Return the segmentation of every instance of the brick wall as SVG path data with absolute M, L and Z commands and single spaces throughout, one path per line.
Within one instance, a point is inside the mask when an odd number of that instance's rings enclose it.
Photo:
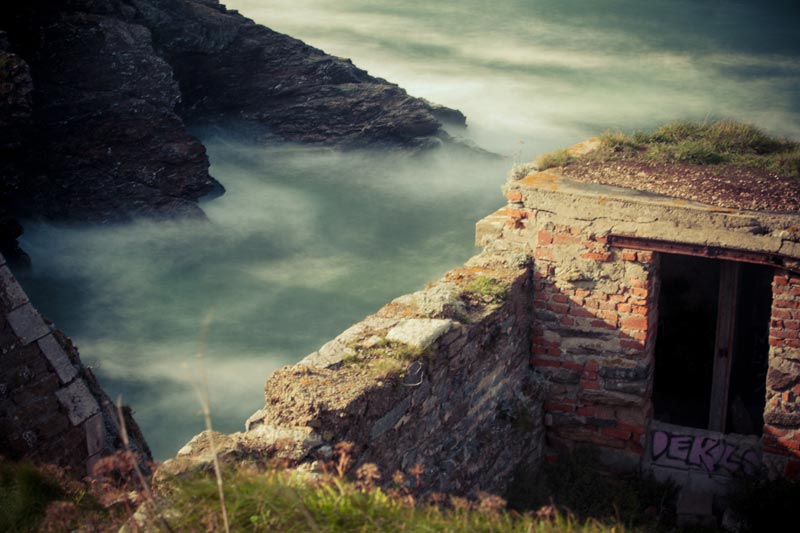
M 800 277 L 778 270 L 773 279 L 773 302 L 771 316 L 769 345 L 770 349 L 765 411 L 764 416 L 765 423 L 762 441 L 764 461 L 771 469 L 771 475 L 800 478 Z
M 116 422 L 112 417 L 113 406 L 90 371 L 81 364 L 78 353 L 70 340 L 43 318 L 32 305 L 0 255 L 0 453 L 15 458 L 24 458 L 40 462 L 57 464 L 68 469 L 78 478 L 87 475 L 98 458 L 123 447 Z M 149 459 L 150 453 L 133 419 L 129 415 L 126 421 L 133 447 Z
M 651 408 L 653 357 L 657 316 L 655 283 L 657 267 L 653 253 L 610 248 L 604 238 L 590 234 L 577 227 L 546 223 L 536 234 L 534 250 L 534 313 L 531 364 L 552 381 L 545 406 L 548 441 L 554 451 L 581 442 L 592 443 L 635 461 L 643 453 Z

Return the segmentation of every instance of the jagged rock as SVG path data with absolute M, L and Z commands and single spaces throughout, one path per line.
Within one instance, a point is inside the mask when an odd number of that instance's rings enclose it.
M 70 220 L 109 221 L 141 216 L 201 215 L 196 199 L 222 189 L 208 173 L 208 160 L 203 147 L 186 129 L 185 123 L 229 127 L 254 139 L 278 139 L 346 147 L 374 145 L 425 147 L 449 138 L 437 118 L 463 124 L 461 113 L 410 96 L 398 86 L 372 76 L 350 63 L 259 25 L 212 0 L 35 0 L 25 3 L 5 3 L 0 9 L 0 127 L 0 243 L 11 253 L 20 229 L 12 216 L 28 216 Z
M 188 122 L 242 121 L 263 128 L 258 131 L 264 137 L 275 136 L 292 141 L 345 146 L 361 146 L 369 144 L 425 146 L 427 137 L 444 136 L 439 118 L 463 125 L 466 119 L 460 112 L 411 97 L 401 88 L 382 79 L 373 77 L 347 60 L 331 56 L 298 40 L 275 32 L 223 7 L 213 0 L 204 1 L 178 0 L 167 2 L 134 0 L 139 11 L 137 19 L 152 30 L 156 46 L 173 67 L 183 95 L 179 110 Z

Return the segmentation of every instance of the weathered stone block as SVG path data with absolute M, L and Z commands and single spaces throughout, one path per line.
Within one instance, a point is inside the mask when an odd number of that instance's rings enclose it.
M 13 331 L 23 344 L 28 344 L 50 333 L 50 329 L 45 323 L 40 314 L 29 303 L 11 311 L 7 315 L 7 319 Z
M 44 355 L 50 363 L 57 374 L 62 383 L 68 383 L 77 375 L 77 371 L 71 362 L 67 354 L 58 342 L 53 335 L 47 335 L 37 341 L 39 347 Z
M 71 423 L 75 426 L 80 424 L 92 415 L 99 412 L 100 408 L 96 400 L 82 380 L 76 380 L 65 388 L 61 389 L 55 393 L 60 403 L 67 411 Z
M 27 296 L 22 289 L 7 266 L 3 265 L 0 268 L 0 303 L 4 311 L 9 311 L 23 305 L 28 302 Z
M 84 428 L 86 437 L 87 449 L 87 456 L 90 457 L 103 451 L 105 447 L 106 435 L 104 422 L 102 414 L 98 412 L 87 419 L 84 423 Z
M 387 339 L 393 341 L 405 343 L 411 346 L 424 349 L 430 346 L 450 330 L 454 323 L 453 321 L 446 319 L 408 319 L 402 321 L 388 332 Z

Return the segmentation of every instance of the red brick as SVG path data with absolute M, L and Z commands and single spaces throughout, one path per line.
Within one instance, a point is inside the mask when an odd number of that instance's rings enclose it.
M 568 313 L 572 316 L 586 318 L 595 318 L 595 315 L 586 309 L 581 307 L 571 307 Z
M 628 300 L 628 297 L 624 295 L 616 294 L 612 294 L 608 296 L 609 301 L 617 303 L 622 303 Z
M 584 365 L 571 361 L 563 361 L 562 363 L 562 367 L 569 369 L 578 371 L 582 371 L 584 367 Z
M 569 303 L 570 299 L 566 296 L 562 294 L 554 294 L 551 299 L 553 302 L 562 303 Z
M 648 322 L 646 318 L 635 316 L 630 317 L 624 317 L 620 319 L 620 325 L 624 328 L 643 331 L 647 330 L 648 326 Z
M 629 289 L 630 294 L 631 294 L 636 297 L 643 298 L 647 298 L 649 292 L 647 289 L 639 288 L 634 288 L 636 287 Z
M 795 348 L 800 348 L 800 340 L 796 339 L 786 339 L 788 340 L 784 340 L 784 345 L 787 346 Z
M 541 358 L 542 357 L 535 357 L 531 359 L 531 363 L 533 366 L 544 367 L 561 367 L 561 362 L 557 360 Z
M 544 409 L 547 411 L 573 412 L 575 407 L 575 406 L 565 402 L 544 402 Z
M 800 461 L 789 460 L 786 465 L 785 472 L 785 477 L 789 479 L 794 479 L 792 480 L 800 479 Z
M 553 243 L 557 245 L 561 245 L 578 244 L 581 242 L 581 238 L 568 234 L 558 233 L 553 236 Z
M 783 322 L 783 326 L 787 329 L 792 330 L 796 330 L 800 329 L 800 321 L 793 321 L 787 320 Z
M 778 274 L 774 276 L 773 281 L 775 285 L 788 285 L 789 281 L 787 276 Z
M 637 331 L 633 331 L 628 334 L 631 338 L 641 341 L 646 341 L 648 336 L 649 335 L 645 332 Z
M 552 250 L 548 247 L 542 246 L 537 246 L 534 251 L 534 258 L 536 259 L 552 261 L 555 259 L 552 254 Z
M 629 304 L 619 303 L 621 304 L 616 304 L 616 310 L 620 312 L 627 313 L 631 312 L 632 308 L 633 307 Z
M 602 262 L 606 262 L 611 261 L 613 257 L 611 253 L 606 252 L 602 253 L 592 252 L 582 253 L 581 256 L 582 258 L 589 259 Z
M 591 295 L 591 291 L 583 289 L 576 289 L 575 292 L 575 296 L 582 298 L 583 298 L 587 297 Z
M 625 261 L 636 261 L 636 254 L 635 252 L 623 251 L 621 255 L 622 255 L 622 259 Z
M 610 329 L 616 329 L 616 323 L 612 323 L 601 320 L 595 320 L 590 323 L 591 326 L 595 328 Z
M 560 348 L 555 347 L 551 347 L 549 348 L 548 348 L 546 353 L 549 355 L 556 356 L 560 356 L 561 354 Z
M 632 314 L 646 317 L 649 313 L 649 308 L 645 306 L 633 306 L 632 310 Z
M 613 437 L 625 440 L 629 440 L 631 436 L 630 432 L 617 429 L 605 427 L 600 429 L 601 433 Z
M 638 261 L 644 263 L 648 263 L 652 261 L 653 259 L 653 253 L 651 252 L 643 251 L 639 251 L 636 255 Z
M 788 450 L 792 450 L 792 452 L 800 452 L 800 443 L 792 440 L 786 439 L 778 439 L 778 445 Z
M 631 425 L 619 421 L 616 425 L 617 429 L 630 432 L 633 434 L 642 434 L 647 432 L 646 428 L 642 426 Z
M 568 316 L 563 316 L 560 320 L 560 324 L 566 326 L 574 326 L 576 321 L 572 318 Z
M 614 303 L 603 300 L 598 302 L 598 307 L 600 310 L 607 311 L 616 311 L 616 304 Z
M 522 200 L 522 196 L 521 192 L 517 191 L 511 191 L 506 194 L 507 199 L 511 202 L 519 202 Z
M 617 313 L 613 311 L 599 311 L 598 316 L 604 320 L 616 323 L 617 319 L 619 318 Z
M 547 231 L 541 230 L 543 231 L 539 231 L 537 236 L 539 245 L 543 245 L 552 244 L 553 240 L 553 234 Z
M 790 319 L 793 318 L 792 314 L 789 310 L 773 308 L 772 311 L 772 318 L 778 320 Z
M 768 343 L 771 346 L 781 346 L 783 345 L 783 341 L 779 340 L 780 339 L 769 338 Z
M 620 340 L 620 346 L 625 349 L 642 350 L 646 347 L 643 342 L 630 340 Z
M 548 303 L 546 307 L 549 310 L 555 313 L 562 314 L 566 314 L 569 310 L 569 306 L 565 304 Z
M 514 220 L 520 220 L 528 218 L 528 212 L 518 209 L 510 209 L 510 208 L 506 210 L 509 217 Z

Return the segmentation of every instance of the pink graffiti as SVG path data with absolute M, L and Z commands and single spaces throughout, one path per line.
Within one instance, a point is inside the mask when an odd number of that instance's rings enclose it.
M 688 467 L 700 468 L 710 473 L 718 472 L 722 469 L 732 473 L 742 472 L 747 475 L 754 475 L 759 471 L 761 464 L 758 452 L 752 448 L 733 445 L 720 438 L 703 436 L 672 434 L 665 431 L 654 431 L 652 435 L 652 459 L 656 462 L 669 460 L 676 461 L 681 461 Z

